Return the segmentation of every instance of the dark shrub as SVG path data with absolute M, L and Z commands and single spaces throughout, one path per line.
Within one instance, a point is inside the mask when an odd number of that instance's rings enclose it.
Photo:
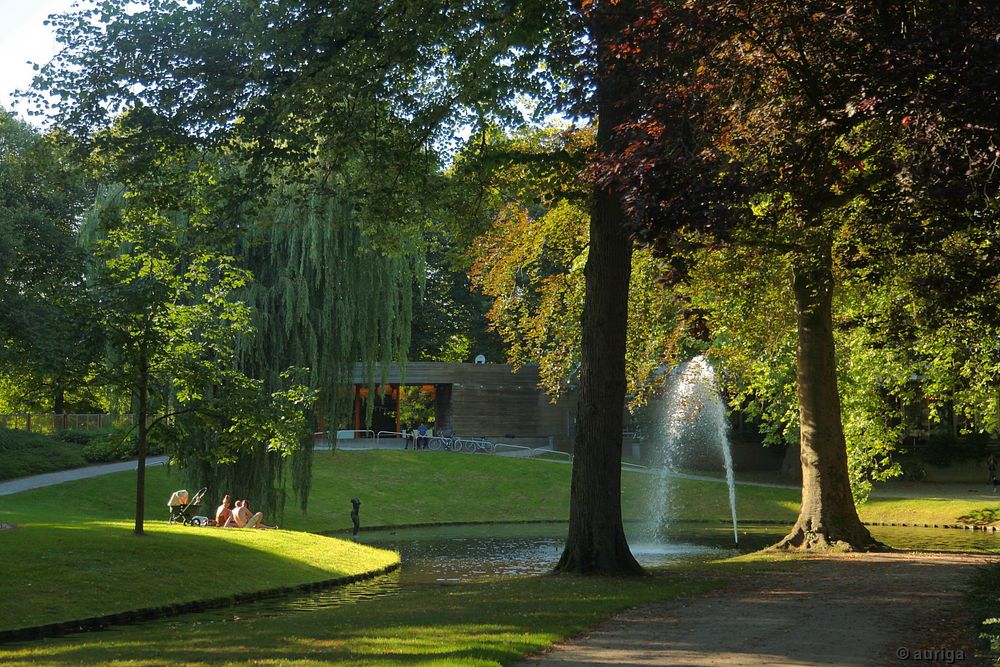
M 62 441 L 49 436 L 24 431 L 0 428 L 0 479 L 8 479 L 84 466 L 87 462 L 80 445 Z

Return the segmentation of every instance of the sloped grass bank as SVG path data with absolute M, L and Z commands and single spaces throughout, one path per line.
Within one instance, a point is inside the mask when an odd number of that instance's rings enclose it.
M 14 530 L 0 531 L 0 548 L 4 561 L 4 604 L 0 606 L 0 630 L 8 630 L 148 608 L 230 596 L 360 575 L 398 563 L 398 554 L 333 538 L 286 531 L 197 528 L 151 523 L 144 538 L 133 536 L 130 523 L 92 521 L 73 523 L 27 523 Z
M 504 578 L 444 587 L 423 587 L 405 590 L 390 599 L 360 601 L 337 608 L 273 618 L 206 624 L 188 624 L 178 628 L 140 626 L 69 639 L 58 639 L 16 647 L 0 647 L 0 660 L 3 664 L 96 665 L 260 664 L 275 665 L 503 665 L 588 629 L 614 613 L 638 604 L 716 589 L 730 576 L 758 565 L 721 563 L 709 565 L 686 565 L 661 571 L 656 576 L 624 579 L 559 576 Z
M 301 530 L 333 530 L 350 528 L 350 497 L 361 498 L 361 525 L 406 525 L 441 522 L 563 520 L 568 519 L 571 467 L 566 464 L 501 457 L 440 452 L 373 451 L 317 453 L 308 515 L 304 516 L 290 509 L 286 514 L 285 525 Z M 725 484 L 675 479 L 671 502 L 675 518 L 690 520 L 725 521 L 731 517 Z M 798 490 L 743 486 L 739 491 L 741 520 L 794 520 L 798 507 Z M 626 519 L 648 519 L 644 496 L 655 477 L 632 472 L 623 472 L 623 511 Z

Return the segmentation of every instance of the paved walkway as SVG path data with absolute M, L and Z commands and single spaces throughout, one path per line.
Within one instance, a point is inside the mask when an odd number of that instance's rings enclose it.
M 836 556 L 776 563 L 744 577 L 725 590 L 708 595 L 642 606 L 625 612 L 605 622 L 591 632 L 555 646 L 519 664 L 523 667 L 566 667 L 570 665 L 742 666 L 785 665 L 859 666 L 882 665 L 937 664 L 986 665 L 975 658 L 971 620 L 963 608 L 963 589 L 976 568 L 995 560 L 990 556 L 891 553 Z M 917 658 L 926 654 L 936 658 L 929 661 Z
M 128 461 L 117 463 L 103 464 L 74 469 L 42 474 L 0 482 L 0 496 L 13 494 L 28 490 L 62 483 L 75 480 L 90 478 L 123 471 L 135 470 L 137 466 L 136 461 Z M 147 459 L 146 463 L 147 467 L 167 464 L 167 456 L 155 456 Z

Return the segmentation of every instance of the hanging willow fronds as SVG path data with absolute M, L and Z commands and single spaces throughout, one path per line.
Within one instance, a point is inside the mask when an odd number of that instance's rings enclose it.
M 367 383 L 373 384 L 377 364 L 386 372 L 391 361 L 401 361 L 410 345 L 413 284 L 423 279 L 423 259 L 417 248 L 391 254 L 378 251 L 367 236 L 352 203 L 345 195 L 319 183 L 311 186 L 287 185 L 276 188 L 270 201 L 241 240 L 237 252 L 255 278 L 242 296 L 251 309 L 254 333 L 240 341 L 238 355 L 241 371 L 263 380 L 267 391 L 282 389 L 281 372 L 290 367 L 308 369 L 308 384 L 318 390 L 317 415 L 332 425 L 350 413 L 354 393 L 343 390 L 352 385 L 354 366 L 358 361 L 365 367 Z M 283 491 L 284 461 L 262 444 L 233 463 L 220 465 L 205 462 L 190 466 L 194 484 L 253 496 L 271 512 L 280 513 L 286 499 Z M 313 443 L 310 434 L 292 460 L 292 486 L 304 511 L 307 507 L 312 467 Z

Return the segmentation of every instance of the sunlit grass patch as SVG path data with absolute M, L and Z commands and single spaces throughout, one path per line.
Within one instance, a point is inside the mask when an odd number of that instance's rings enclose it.
M 145 537 L 134 537 L 130 522 L 92 522 L 83 524 L 31 524 L 0 534 L 0 547 L 11 575 L 5 578 L 5 598 L 16 603 L 0 606 L 0 629 L 10 629 L 232 595 L 351 576 L 384 568 L 398 561 L 398 554 L 350 542 L 310 534 L 280 531 L 196 528 L 156 523 L 148 526 Z

